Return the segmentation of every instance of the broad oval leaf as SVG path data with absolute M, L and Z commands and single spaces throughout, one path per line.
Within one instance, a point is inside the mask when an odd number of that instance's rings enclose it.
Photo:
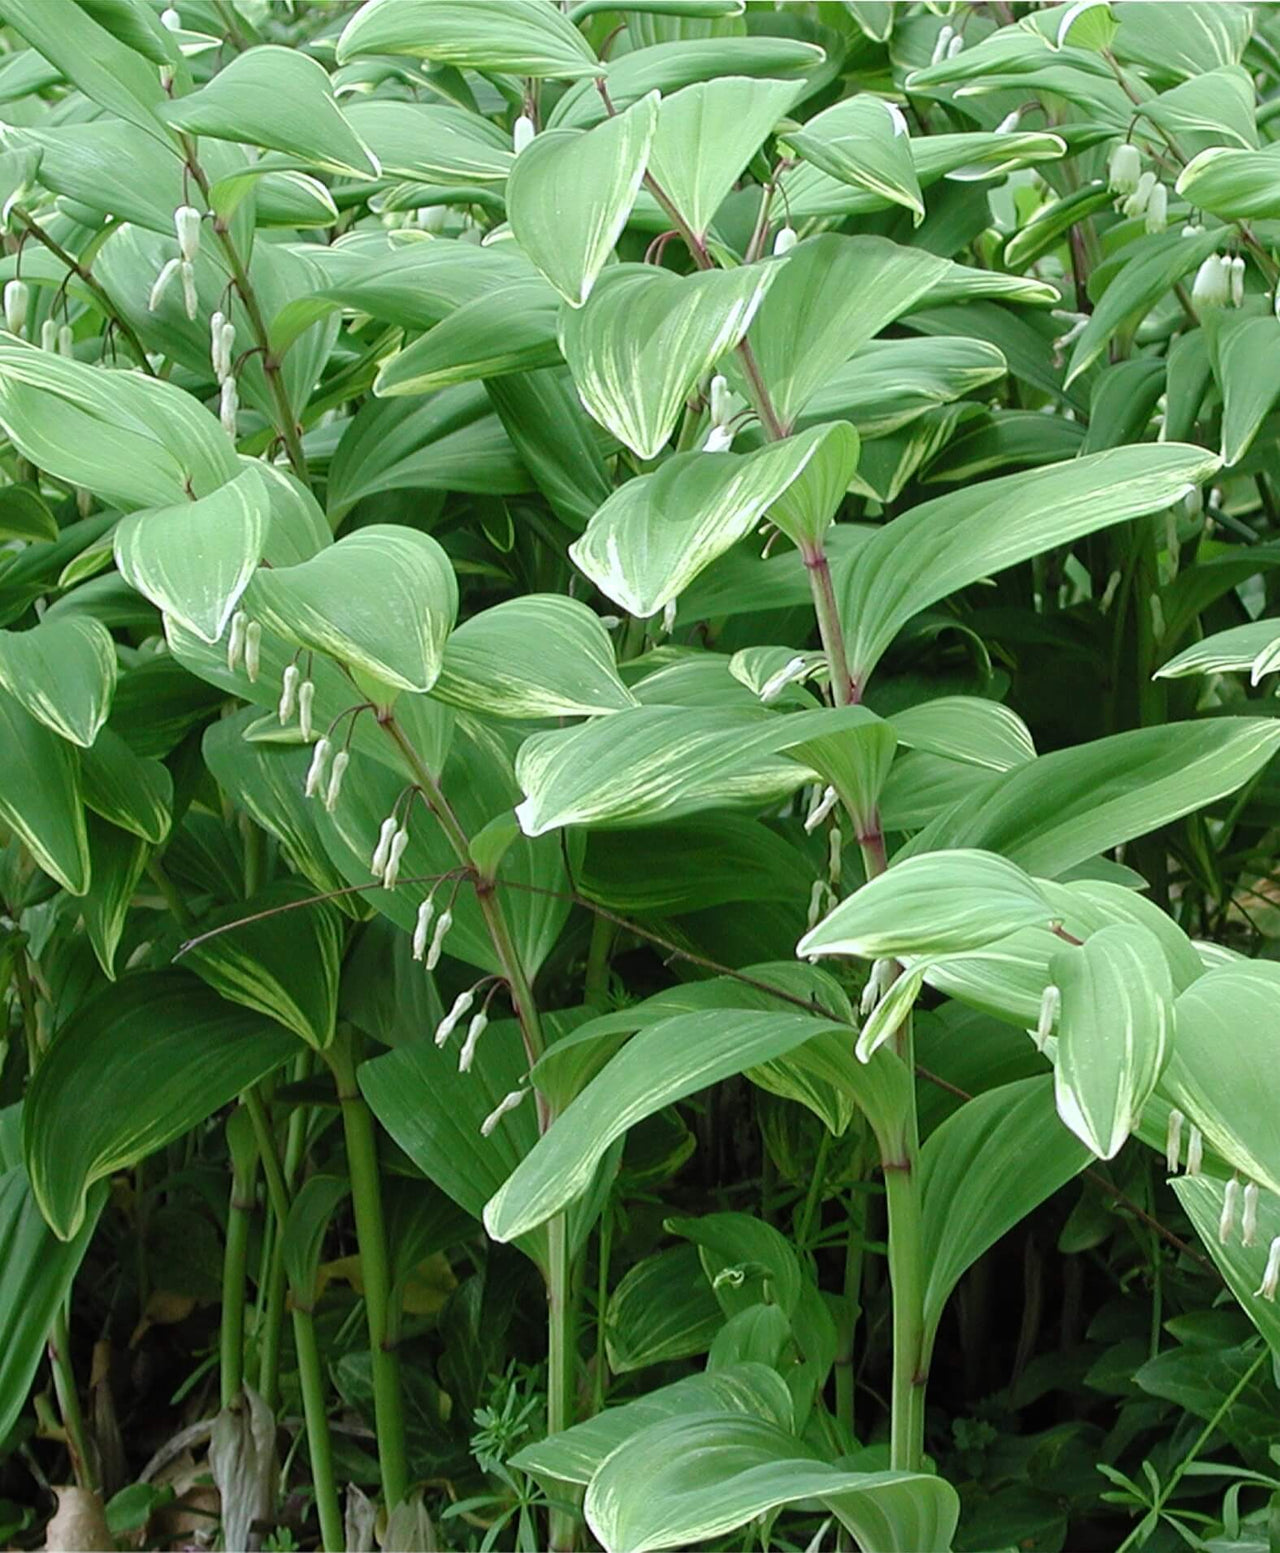
M 81 793 L 77 752 L 44 723 L 36 720 L 14 697 L 0 689 L 0 817 L 27 846 L 39 865 L 73 895 L 84 895 L 90 883 L 90 860 Z
M 224 998 L 272 1018 L 318 1050 L 331 1044 L 336 1026 L 342 935 L 340 916 L 326 901 L 312 901 L 310 891 L 296 883 L 282 882 L 200 924 L 200 934 L 183 956 L 189 968 Z
M 1035 880 L 1014 864 L 988 851 L 958 850 L 917 854 L 869 881 L 839 905 L 798 943 L 798 956 L 842 954 L 872 959 L 905 955 L 942 956 L 982 948 L 1025 926 L 1047 923 L 1053 910 Z
M 378 176 L 379 166 L 345 118 L 335 100 L 329 74 L 318 61 L 296 48 L 267 45 L 251 48 L 234 57 L 202 87 L 163 106 L 158 112 L 165 121 L 190 134 L 262 146 L 298 156 L 329 172 L 366 177 Z
M 510 1463 L 524 1471 L 586 1485 L 610 1453 L 651 1424 L 696 1413 L 722 1412 L 764 1418 L 787 1430 L 793 1426 L 793 1398 L 778 1372 L 764 1364 L 750 1361 L 688 1376 L 630 1401 L 605 1409 L 596 1416 L 517 1452 Z M 686 1255 L 687 1247 L 674 1248 L 677 1255 Z
M 905 118 L 884 100 L 866 93 L 839 102 L 808 120 L 800 130 L 787 130 L 784 139 L 807 161 L 833 177 L 912 211 L 916 226 L 924 219 L 925 208 L 912 155 Z
M 226 1003 L 192 976 L 168 971 L 131 975 L 84 1004 L 60 1030 L 32 1079 L 24 1106 L 23 1131 L 27 1169 L 42 1212 L 60 1239 L 71 1240 L 85 1220 L 87 1195 L 94 1183 L 130 1166 L 186 1132 L 300 1050 L 296 1038 L 272 1023 Z
M 956 1491 L 942 1478 L 907 1472 L 860 1472 L 843 1470 L 821 1459 L 797 1437 L 762 1418 L 701 1413 L 653 1424 L 608 1456 L 589 1484 L 584 1505 L 588 1523 L 608 1553 L 646 1553 L 650 1550 L 685 1547 L 730 1533 L 746 1523 L 796 1501 L 816 1499 L 840 1520 L 862 1545 L 882 1553 L 947 1553 L 960 1511 Z
M 92 745 L 108 715 L 117 677 L 116 647 L 107 629 L 90 615 L 75 615 L 44 621 L 25 632 L 0 632 L 0 684 L 41 722 L 72 743 L 86 749 Z
M 1055 1114 L 1051 1078 L 1045 1074 L 999 1086 L 969 1100 L 934 1130 L 921 1149 L 923 1264 L 928 1270 L 924 1295 L 925 1363 L 947 1300 L 962 1276 L 997 1240 L 1088 1164 L 1089 1150 L 1061 1126 Z
M 1181 993 L 1174 1004 L 1174 1047 L 1160 1082 L 1160 1091 L 1200 1129 L 1209 1145 L 1234 1168 L 1280 1197 L 1280 1149 L 1277 1138 L 1273 1089 L 1275 1011 L 1280 993 L 1280 968 L 1267 961 L 1242 961 L 1212 969 Z
M 34 1196 L 23 1160 L 21 1146 L 21 1107 L 13 1104 L 0 1112 L 0 1435 L 8 1436 L 18 1420 L 39 1367 L 46 1355 L 46 1340 L 57 1311 L 65 1301 L 97 1225 L 107 1193 L 105 1185 L 92 1190 L 82 1224 L 68 1244 L 58 1240 L 47 1225 Z
M 1141 926 L 1120 924 L 1096 931 L 1078 948 L 1066 948 L 1055 956 L 1049 969 L 1060 995 L 1055 1066 L 1055 1099 L 1060 1120 L 1099 1158 L 1112 1159 L 1135 1129 L 1167 1059 L 1173 1013 L 1173 987 L 1169 966 L 1159 941 Z
M 221 488 L 204 498 L 131 515 L 122 520 L 114 532 L 114 554 L 120 572 L 138 592 L 207 643 L 218 642 L 261 560 L 270 520 L 270 499 L 266 484 L 251 464 Z
M 536 836 L 564 825 L 651 823 L 739 802 L 756 805 L 784 796 L 812 777 L 798 760 L 782 758 L 779 753 L 812 739 L 884 724 L 864 707 L 850 707 L 784 716 L 769 713 L 756 704 L 742 711 L 711 707 L 644 705 L 567 730 L 537 734 L 525 740 L 516 759 L 516 775 L 526 796 L 515 812 L 525 835 Z
M 1002 853 L 1033 874 L 1053 877 L 1123 842 L 1142 835 L 1238 789 L 1280 749 L 1280 728 L 1274 719 L 1229 716 L 1133 730 L 1041 756 L 1005 774 L 931 823 L 907 844 L 906 853 L 949 847 L 977 847 Z
M 912 617 L 958 589 L 1045 550 L 1125 520 L 1155 512 L 1170 506 L 1217 469 L 1218 459 L 1201 448 L 1177 443 L 1119 448 L 978 484 L 919 505 L 884 527 L 855 553 L 837 584 L 851 672 L 863 684 L 896 634 Z M 991 522 L 992 511 L 1000 512 L 1000 523 Z
M 386 691 L 429 691 L 439 676 L 445 643 L 457 613 L 458 593 L 452 566 L 440 545 L 426 533 L 402 526 L 377 524 L 364 526 L 301 565 L 258 572 L 244 607 L 287 640 L 333 657 L 379 689 L 380 699 L 387 699 Z
M 1280 619 L 1264 619 L 1213 633 L 1177 654 L 1156 671 L 1155 678 L 1176 678 L 1190 675 L 1249 670 L 1252 682 L 1256 684 L 1263 674 L 1277 668 L 1277 650 L 1280 646 Z
M 507 180 L 506 203 L 511 229 L 526 254 L 572 307 L 582 307 L 624 228 L 645 171 L 658 115 L 657 94 L 652 94 L 590 131 L 552 130 L 539 135 L 518 155 Z
M 637 1034 L 591 1083 L 575 1098 L 486 1205 L 484 1221 L 492 1238 L 507 1242 L 539 1226 L 589 1189 L 596 1167 L 611 1145 L 640 1120 L 724 1078 L 780 1057 L 815 1036 L 847 1027 L 799 1013 L 762 1013 L 737 1010 L 706 1010 L 665 1020 Z
M 745 456 L 699 452 L 677 453 L 652 474 L 626 482 L 596 511 L 582 537 L 569 548 L 573 561 L 608 597 L 636 617 L 649 618 L 678 596 L 704 568 L 748 534 L 771 508 L 783 527 L 822 531 L 833 507 L 846 493 L 849 443 L 856 461 L 857 437 L 848 426 L 818 428 L 765 446 Z M 818 485 L 788 506 L 791 488 L 817 468 Z M 834 465 L 836 492 L 823 493 L 821 473 Z
M 903 247 L 879 237 L 827 234 L 803 241 L 786 256 L 750 330 L 749 339 L 778 418 L 784 427 L 790 428 L 813 397 L 844 362 L 930 290 L 947 272 L 949 262 L 925 251 Z
M 446 643 L 441 671 L 432 692 L 435 697 L 458 706 L 513 719 L 555 716 L 591 716 L 619 711 L 638 704 L 617 675 L 613 642 L 598 616 L 580 602 L 558 594 L 528 594 L 491 607 L 457 627 Z
M 584 405 L 591 415 L 643 459 L 655 458 L 673 431 L 688 396 L 703 377 L 744 335 L 780 267 L 776 265 L 743 266 L 731 271 L 707 271 L 685 277 L 651 266 L 623 263 L 602 274 L 585 306 L 563 313 L 559 341 Z
M 339 64 L 366 54 L 409 55 L 462 69 L 506 72 L 524 76 L 557 78 L 598 75 L 602 68 L 586 41 L 558 7 L 535 0 L 368 0 L 346 25 L 337 43 Z
M 775 125 L 791 107 L 800 89 L 797 83 L 724 74 L 662 97 L 649 169 L 692 232 L 699 238 L 705 237 L 715 213 Z

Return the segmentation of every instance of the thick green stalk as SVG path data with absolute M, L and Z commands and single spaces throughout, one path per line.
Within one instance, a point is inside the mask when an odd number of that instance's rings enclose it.
M 917 1117 L 913 1082 L 906 1116 L 901 1119 L 898 1149 L 893 1157 L 882 1160 L 888 1213 L 888 1262 L 892 1291 L 893 1319 L 893 1370 L 891 1400 L 891 1469 L 916 1472 L 922 1467 L 926 1365 L 923 1304 L 925 1284 Z M 899 1042 L 909 1070 L 913 1072 L 913 1043 L 909 1018 Z
M 64 1427 L 74 1480 L 78 1486 L 91 1492 L 98 1492 L 101 1486 L 93 1447 L 86 1429 L 70 1354 L 70 1339 L 67 1306 L 65 1302 L 58 1307 L 48 1341 L 48 1351 L 55 1384 L 55 1390 Z
M 295 1307 L 292 1319 L 312 1478 L 325 1553 L 342 1553 L 346 1546 L 345 1533 L 334 1474 L 331 1439 L 326 1408 L 324 1379 L 312 1312 Z
M 268 1226 L 269 1248 L 266 1260 L 265 1289 L 265 1308 L 260 1329 L 258 1390 L 273 1413 L 279 1405 L 279 1376 L 285 1306 L 286 1284 L 283 1257 L 283 1232 L 288 1210 L 288 1191 L 281 1171 L 269 1118 L 259 1091 L 256 1087 L 244 1096 L 262 1161 L 267 1185 L 269 1216 Z
M 851 705 L 860 701 L 860 689 L 853 679 L 849 669 L 843 632 L 828 559 L 820 539 L 800 548 L 808 575 L 821 639 L 827 658 L 833 700 L 837 706 Z
M 391 1282 L 373 1118 L 359 1090 L 350 1036 L 341 1031 L 326 1056 L 336 1079 L 343 1120 L 370 1343 L 378 1451 L 383 1490 L 388 1512 L 406 1497 L 408 1479 L 403 1398 L 398 1354 L 389 1339 L 391 1308 Z
M 240 1396 L 244 1378 L 245 1281 L 249 1230 L 253 1211 L 256 1169 L 240 1169 L 233 1166 L 223 1263 L 222 1300 L 220 1331 L 220 1393 L 222 1407 L 230 1407 Z
M 861 1290 L 866 1209 L 864 1194 L 855 1191 L 850 1200 L 846 1240 L 842 1309 L 837 1325 L 837 1348 L 835 1364 L 836 1416 L 851 1433 L 855 1433 L 854 1357 L 856 1333 L 861 1311 Z

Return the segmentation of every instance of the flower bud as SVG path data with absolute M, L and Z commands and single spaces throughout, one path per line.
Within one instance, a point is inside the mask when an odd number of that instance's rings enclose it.
M 949 42 L 947 46 L 946 55 L 947 59 L 953 59 L 964 49 L 964 41 L 963 36 L 957 33 Z
M 702 451 L 709 453 L 722 453 L 730 450 L 734 439 L 733 432 L 727 427 L 713 424 L 703 444 Z
M 708 397 L 711 419 L 714 425 L 723 426 L 731 416 L 732 395 L 726 378 L 721 374 L 715 374 L 710 381 Z
M 22 335 L 27 318 L 30 298 L 30 291 L 27 283 L 18 278 L 7 282 L 4 288 L 3 301 L 6 328 L 13 334 Z
M 392 837 L 386 866 L 382 878 L 383 887 L 388 890 L 394 889 L 398 880 L 401 862 L 409 840 L 408 827 L 401 827 Z
M 46 318 L 41 325 L 40 348 L 50 353 L 57 353 L 58 326 L 56 320 L 52 318 Z
M 150 292 L 148 302 L 148 312 L 155 313 L 162 302 L 174 275 L 178 272 L 181 260 L 174 258 L 167 261 L 160 270 Z
M 1165 185 L 1158 183 L 1152 191 L 1145 213 L 1145 231 L 1153 234 L 1165 231 L 1167 226 L 1168 191 Z
M 412 941 L 412 956 L 415 961 L 421 961 L 425 955 L 427 944 L 427 935 L 434 912 L 434 899 L 429 895 L 418 907 Z
M 222 377 L 230 376 L 232 369 L 232 362 L 236 331 L 235 324 L 229 321 L 222 325 L 219 338 L 219 348 L 222 367 Z
M 75 353 L 74 332 L 71 325 L 64 323 L 59 327 L 57 335 L 57 354 L 67 358 L 73 358 Z
M 930 63 L 935 66 L 948 56 L 948 48 L 955 35 L 951 25 L 944 24 L 939 31 L 932 51 Z
M 194 267 L 190 262 L 184 260 L 180 266 L 185 315 L 189 320 L 193 321 L 198 317 L 199 303 Z
M 304 741 L 309 741 L 313 731 L 313 709 L 315 693 L 314 683 L 308 678 L 298 687 L 298 707 L 300 731 Z
M 798 235 L 794 228 L 788 224 L 780 228 L 774 239 L 772 252 L 775 257 L 784 256 L 794 248 L 798 240 Z
M 828 889 L 825 879 L 819 878 L 814 880 L 810 894 L 807 913 L 806 930 L 812 930 L 822 918 Z
M 446 908 L 437 921 L 435 930 L 426 955 L 425 964 L 427 971 L 434 971 L 441 957 L 443 941 L 452 924 L 453 916 L 450 908 Z
M 459 1055 L 459 1072 L 465 1073 L 470 1071 L 478 1045 L 479 1038 L 487 1027 L 488 1016 L 483 1007 L 470 1021 L 465 1039 Z
M 398 829 L 398 819 L 394 813 L 382 822 L 377 843 L 371 859 L 371 870 L 376 878 L 381 878 L 386 868 L 392 840 Z
M 174 7 L 168 7 L 160 13 L 160 22 L 168 31 L 175 32 L 181 30 L 183 24 L 179 13 Z
M 1192 1126 L 1189 1134 L 1185 1172 L 1186 1176 L 1199 1176 L 1202 1172 L 1203 1139 L 1199 1127 Z
M 1110 193 L 1120 196 L 1131 195 L 1137 190 L 1141 173 L 1141 158 L 1138 147 L 1129 142 L 1121 142 L 1114 147 L 1108 163 L 1108 185 Z
M 1144 214 L 1157 183 L 1156 176 L 1152 171 L 1142 173 L 1136 189 L 1121 205 L 1122 214 L 1127 217 L 1136 218 Z
M 1206 258 L 1198 268 L 1192 286 L 1191 299 L 1194 307 L 1199 309 L 1227 306 L 1230 295 L 1230 274 L 1221 255 L 1213 254 Z
M 174 211 L 174 224 L 181 258 L 190 264 L 197 256 L 200 246 L 201 218 L 199 211 L 189 205 L 182 205 Z
M 325 776 L 332 748 L 331 742 L 326 738 L 320 738 L 313 747 L 312 758 L 304 783 L 304 796 L 310 798 L 317 793 Z
M 842 832 L 839 825 L 833 825 L 829 833 L 828 856 L 828 881 L 833 891 L 839 887 L 842 875 Z
M 469 1012 L 475 998 L 475 988 L 469 988 L 458 995 L 449 1011 L 437 1026 L 434 1039 L 436 1047 L 442 1047 L 465 1014 Z
M 1234 1225 L 1236 1207 L 1240 1189 L 1240 1182 L 1233 1176 L 1226 1184 L 1218 1228 L 1218 1242 L 1223 1245 L 1228 1244 Z
M 1243 257 L 1238 255 L 1226 261 L 1230 268 L 1229 283 L 1231 306 L 1236 307 L 1243 305 L 1245 294 L 1245 277 L 1246 265 Z
M 662 615 L 662 630 L 664 635 L 670 635 L 675 626 L 678 610 L 678 599 L 671 599 L 665 604 Z
M 219 406 L 219 418 L 226 435 L 235 438 L 237 429 L 237 419 L 239 404 L 236 380 L 228 375 L 221 383 Z
M 247 626 L 250 618 L 243 610 L 237 610 L 232 617 L 227 646 L 227 664 L 229 672 L 235 673 L 243 659 Z
M 346 750 L 341 750 L 335 755 L 331 772 L 324 798 L 324 809 L 331 814 L 335 811 L 345 773 L 350 762 L 350 756 Z
M 1015 109 L 1005 116 L 997 125 L 994 132 L 998 134 L 1006 134 L 1016 131 L 1020 120 L 1020 109 Z
M 820 799 L 811 810 L 804 823 L 805 833 L 810 833 L 817 828 L 836 806 L 838 799 L 838 795 L 834 786 L 826 786 L 823 791 Z
M 518 156 L 530 143 L 535 138 L 536 130 L 533 120 L 527 115 L 522 113 L 514 122 L 512 134 L 513 153 Z
M 247 676 L 251 683 L 256 683 L 259 674 L 261 649 L 262 628 L 260 622 L 252 621 L 246 627 L 244 650 L 245 667 Z
M 527 1091 L 523 1090 L 516 1090 L 507 1094 L 499 1104 L 482 1122 L 480 1131 L 482 1136 L 487 1137 L 493 1132 L 504 1115 L 519 1106 Z
M 773 702 L 788 685 L 803 674 L 806 668 L 806 660 L 801 654 L 791 658 L 785 665 L 766 680 L 759 693 L 760 700 L 765 703 Z
M 1280 1235 L 1271 1240 L 1262 1282 L 1255 1292 L 1255 1296 L 1274 1302 L 1278 1285 L 1280 1285 Z
M 1181 1133 L 1185 1117 L 1179 1109 L 1173 1107 L 1168 1114 L 1165 1153 L 1168 1174 L 1176 1174 L 1179 1168 L 1181 1144 Z
M 1243 1196 L 1243 1210 L 1241 1223 L 1242 1245 L 1251 1246 L 1256 1243 L 1259 1190 L 1255 1183 L 1250 1182 L 1245 1185 Z
M 296 706 L 297 688 L 300 675 L 296 665 L 291 663 L 284 671 L 280 701 L 278 707 L 278 719 L 281 726 L 286 725 L 292 717 Z
M 163 91 L 168 93 L 172 87 L 174 76 L 173 67 L 166 63 L 158 67 L 158 75 L 160 84 Z
M 860 1015 L 865 1019 L 872 1011 L 893 980 L 892 961 L 886 957 L 874 961 L 866 984 L 861 995 L 859 1007 Z

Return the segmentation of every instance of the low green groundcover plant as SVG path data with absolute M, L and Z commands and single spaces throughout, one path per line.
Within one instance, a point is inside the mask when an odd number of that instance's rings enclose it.
M 0 1533 L 8 1546 L 461 1549 L 1215 1550 L 1274 1549 L 1280 1520 L 1280 901 L 1276 882 L 1280 525 L 1280 10 L 1264 3 L 653 0 L 0 0 L 0 468 L 0 976 L 8 1016 L 0 1075 Z

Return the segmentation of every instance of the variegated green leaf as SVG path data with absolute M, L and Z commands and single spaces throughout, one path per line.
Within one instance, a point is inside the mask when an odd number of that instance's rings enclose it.
M 280 882 L 247 901 L 219 913 L 201 925 L 200 940 L 184 956 L 186 964 L 223 997 L 272 1018 L 318 1050 L 330 1045 L 335 1032 L 342 939 L 341 919 L 334 908 L 323 901 L 300 905 L 312 895 L 304 885 Z M 210 937 L 203 936 L 220 927 L 226 929 Z
M 407 55 L 462 69 L 507 72 L 520 76 L 555 77 L 597 76 L 602 69 L 582 35 L 556 6 L 520 0 L 368 0 L 348 22 L 338 41 L 337 57 L 340 64 L 367 54 Z
M 588 1191 L 597 1165 L 613 1143 L 644 1118 L 730 1075 L 783 1056 L 807 1040 L 830 1031 L 848 1031 L 846 1027 L 800 1013 L 706 1010 L 665 1020 L 638 1033 L 561 1114 L 485 1207 L 485 1224 L 492 1238 L 507 1242 L 534 1229 Z
M 770 508 L 780 520 L 785 511 L 797 527 L 819 527 L 818 513 L 828 508 L 826 497 L 843 498 L 847 478 L 841 483 L 851 441 L 856 459 L 857 436 L 846 426 L 820 428 L 768 445 L 750 454 L 676 453 L 655 472 L 622 484 L 592 517 L 583 536 L 569 548 L 574 562 L 610 598 L 634 616 L 651 617 L 673 600 L 710 563 L 748 534 Z M 818 486 L 802 494 L 788 507 L 789 488 L 815 469 Z M 833 493 L 822 491 L 822 473 L 837 465 Z
M 1176 443 L 1119 448 L 978 484 L 919 505 L 886 526 L 851 559 L 840 584 L 841 617 L 845 624 L 851 672 L 863 684 L 898 631 L 915 615 L 960 588 L 1049 548 L 1123 521 L 1167 508 L 1215 470 L 1218 460 L 1201 448 Z M 990 514 L 998 509 L 1002 521 L 993 525 Z
M 636 704 L 635 698 L 618 677 L 613 642 L 598 617 L 582 603 L 557 594 L 528 594 L 494 606 L 460 625 L 449 637 L 433 695 L 445 702 L 502 717 L 592 716 L 623 710 Z
M 769 133 L 795 101 L 799 88 L 797 83 L 726 74 L 685 87 L 662 98 L 649 168 L 694 235 L 705 238 L 715 213 Z
M 0 684 L 36 718 L 67 740 L 84 748 L 92 745 L 108 715 L 117 677 L 116 647 L 107 629 L 89 614 L 43 621 L 26 632 L 0 632 Z
M 883 1553 L 943 1553 L 950 1548 L 959 1513 L 959 1498 L 943 1478 L 908 1472 L 843 1470 L 818 1456 L 804 1441 L 762 1418 L 696 1413 L 649 1426 L 606 1459 L 588 1486 L 585 1503 L 586 1519 L 608 1553 L 646 1553 L 656 1549 L 683 1548 L 724 1535 L 796 1501 L 818 1501 L 863 1547 Z
M 1099 1158 L 1112 1159 L 1135 1129 L 1167 1058 L 1171 1034 L 1173 988 L 1169 967 L 1158 939 L 1138 925 L 1117 925 L 1101 929 L 1077 948 L 1065 948 L 1054 957 L 1049 970 L 1060 995 L 1055 1070 L 1055 1094 L 1058 1113 L 1064 1124 Z
M 375 699 L 388 700 L 388 692 L 430 690 L 439 675 L 445 643 L 457 613 L 457 583 L 446 553 L 430 535 L 408 527 L 375 524 L 363 527 L 298 566 L 259 571 L 244 602 L 249 614 L 289 641 L 336 658 L 372 689 Z
M 266 484 L 251 464 L 223 486 L 206 497 L 132 515 L 122 520 L 114 532 L 115 561 L 121 573 L 138 592 L 207 643 L 219 642 L 262 557 L 270 520 L 270 499 Z
M 970 850 L 921 854 L 896 864 L 848 897 L 802 939 L 796 950 L 801 956 L 843 954 L 871 959 L 904 955 L 940 956 L 979 949 L 1023 927 L 1046 922 L 1053 912 L 1038 884 L 1021 869 L 996 854 Z
M 627 110 L 588 131 L 556 130 L 537 135 L 516 159 L 507 182 L 506 203 L 511 230 L 530 259 L 573 308 L 584 304 L 625 226 L 644 173 L 657 121 L 657 94 L 650 94 Z
M 26 845 L 39 865 L 73 895 L 83 895 L 90 885 L 90 859 L 81 794 L 77 751 L 44 723 L 36 720 L 15 698 L 0 689 L 0 818 Z
M 1264 675 L 1280 667 L 1280 619 L 1264 619 L 1211 634 L 1177 654 L 1156 671 L 1156 678 L 1175 678 L 1198 674 L 1249 671 L 1252 683 L 1256 684 Z
M 533 735 L 522 744 L 515 767 L 525 797 L 515 812 L 526 835 L 537 836 L 564 825 L 620 825 L 673 819 L 705 809 L 745 804 L 756 806 L 780 798 L 814 777 L 805 765 L 777 753 L 817 738 L 881 723 L 869 710 L 857 706 L 780 717 L 757 707 L 739 711 L 721 708 L 644 705 L 570 729 Z
M 907 125 L 899 109 L 876 97 L 864 93 L 837 103 L 807 121 L 800 130 L 787 130 L 784 140 L 806 160 L 832 177 L 911 210 L 916 226 L 924 219 L 925 209 L 911 149 Z
M 623 264 L 601 275 L 586 305 L 561 317 L 560 341 L 581 398 L 589 413 L 643 459 L 654 458 L 672 434 L 687 397 L 717 362 L 742 339 L 779 267 L 747 265 L 732 271 L 710 271 L 685 277 L 651 266 Z

